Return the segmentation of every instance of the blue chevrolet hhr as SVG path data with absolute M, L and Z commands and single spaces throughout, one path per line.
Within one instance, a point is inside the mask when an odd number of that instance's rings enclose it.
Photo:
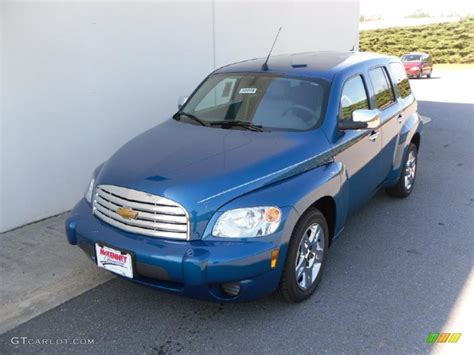
M 406 197 L 412 192 L 415 180 L 422 122 L 402 64 L 398 58 L 368 53 L 346 52 L 317 52 L 270 57 L 267 64 L 264 59 L 255 59 L 225 66 L 212 72 L 188 98 L 183 98 L 174 116 L 128 142 L 94 172 L 84 198 L 75 206 L 65 224 L 69 242 L 80 247 L 98 266 L 141 284 L 178 294 L 223 302 L 255 299 L 279 290 L 283 298 L 291 302 L 299 302 L 310 296 L 319 285 L 331 242 L 340 235 L 349 216 L 382 188 L 393 196 Z

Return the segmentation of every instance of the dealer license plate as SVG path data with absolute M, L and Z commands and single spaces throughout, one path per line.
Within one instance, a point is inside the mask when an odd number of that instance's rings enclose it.
M 107 270 L 115 273 L 129 278 L 133 278 L 132 258 L 130 254 L 106 246 L 102 246 L 96 243 L 95 247 L 96 249 L 96 258 L 98 266 Z

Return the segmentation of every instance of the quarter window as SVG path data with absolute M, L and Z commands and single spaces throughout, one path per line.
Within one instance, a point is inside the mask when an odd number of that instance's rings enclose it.
M 340 119 L 346 120 L 351 119 L 353 111 L 360 109 L 367 109 L 369 108 L 367 95 L 364 82 L 361 76 L 358 75 L 348 80 L 344 85 L 340 101 Z
M 376 107 L 381 110 L 386 108 L 391 105 L 394 101 L 394 95 L 385 70 L 382 67 L 378 67 L 369 71 L 369 75 L 375 92 Z
M 405 98 L 411 94 L 411 87 L 404 68 L 402 64 L 397 62 L 393 62 L 395 63 L 390 63 L 390 67 L 391 73 L 399 92 L 401 97 Z

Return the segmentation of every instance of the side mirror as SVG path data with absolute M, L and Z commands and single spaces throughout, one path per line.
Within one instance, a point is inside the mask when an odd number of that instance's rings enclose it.
M 178 109 L 181 109 L 187 101 L 189 97 L 187 96 L 180 96 L 178 100 Z
M 380 117 L 380 112 L 377 110 L 359 109 L 352 112 L 352 119 L 344 121 L 339 121 L 338 126 L 339 129 L 344 130 L 371 129 L 375 129 L 379 127 L 381 122 Z
M 367 128 L 370 129 L 375 129 L 379 127 L 381 123 L 380 115 L 380 111 L 376 109 L 372 110 L 364 109 L 358 109 L 360 110 L 355 110 L 352 114 L 352 121 L 357 122 L 363 122 L 367 124 Z

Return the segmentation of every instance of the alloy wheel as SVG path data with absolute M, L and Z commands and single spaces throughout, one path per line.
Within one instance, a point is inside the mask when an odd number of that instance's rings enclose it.
M 299 288 L 303 290 L 308 290 L 314 283 L 320 271 L 324 254 L 324 245 L 325 241 L 323 228 L 318 223 L 314 223 L 307 228 L 300 242 L 295 264 L 296 281 Z
M 412 187 L 415 179 L 416 169 L 416 158 L 415 151 L 411 150 L 407 159 L 405 168 L 404 181 L 405 186 L 406 190 L 410 190 Z

